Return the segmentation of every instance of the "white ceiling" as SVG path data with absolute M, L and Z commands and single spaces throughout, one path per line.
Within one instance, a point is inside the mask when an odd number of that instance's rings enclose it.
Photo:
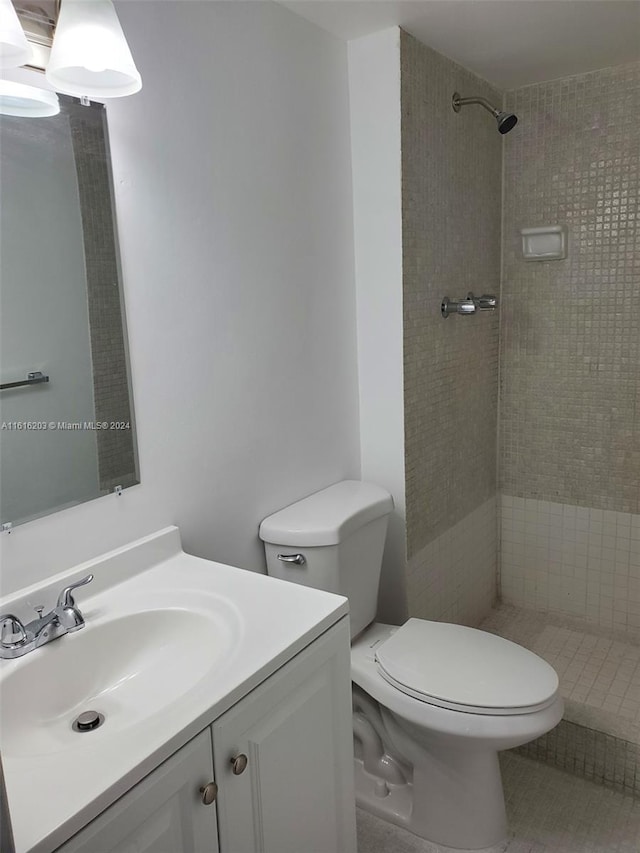
M 502 89 L 548 80 L 640 59 L 640 0 L 281 0 L 283 5 L 342 39 L 349 40 L 398 24 L 424 43 L 461 64 Z

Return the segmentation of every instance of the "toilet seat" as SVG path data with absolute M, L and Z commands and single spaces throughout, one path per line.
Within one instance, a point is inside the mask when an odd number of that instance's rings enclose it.
M 558 678 L 554 669 L 536 654 L 499 636 L 463 626 L 412 618 L 375 647 L 374 657 L 379 674 L 396 689 L 422 702 L 456 711 L 499 716 L 532 713 L 546 708 L 557 699 Z

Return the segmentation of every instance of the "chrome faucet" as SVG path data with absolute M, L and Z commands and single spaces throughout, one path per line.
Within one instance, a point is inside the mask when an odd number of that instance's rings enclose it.
M 453 300 L 448 297 L 444 297 L 441 304 L 441 313 L 444 319 L 454 313 L 465 315 L 470 315 L 474 314 L 478 311 L 495 311 L 497 304 L 497 299 L 495 295 L 491 294 L 484 294 L 479 297 L 475 297 L 473 292 L 469 292 L 466 299 L 458 300 Z
M 76 605 L 72 592 L 76 588 L 87 584 L 93 580 L 93 574 L 89 575 L 63 589 L 59 594 L 56 605 L 50 612 L 43 616 L 43 607 L 35 607 L 38 617 L 25 625 L 17 617 L 10 613 L 0 614 L 0 659 L 11 659 L 20 657 L 61 636 L 81 629 L 85 623 L 82 614 Z

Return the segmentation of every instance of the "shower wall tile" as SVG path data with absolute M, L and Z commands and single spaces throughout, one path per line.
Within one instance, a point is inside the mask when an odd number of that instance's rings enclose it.
M 640 745 L 585 726 L 573 723 L 563 719 L 558 726 L 541 737 L 518 748 L 514 751 L 538 761 L 556 766 L 570 773 L 590 780 L 598 784 L 632 795 L 636 798 L 640 797 Z
M 519 126 L 504 139 L 504 241 L 501 338 L 500 475 L 502 491 L 509 495 L 575 507 L 636 514 L 640 511 L 640 231 L 637 224 L 640 190 L 640 62 L 521 88 L 506 94 L 505 106 L 519 115 Z M 554 224 L 569 226 L 568 258 L 560 261 L 526 262 L 521 257 L 519 228 Z M 539 596 L 558 595 L 566 607 L 586 607 L 600 619 L 616 620 L 585 598 L 585 578 L 576 578 L 575 593 L 571 593 L 565 573 L 557 575 L 553 593 L 547 580 Z M 600 584 L 606 586 L 612 563 L 604 562 Z M 509 594 L 509 565 L 503 577 Z M 616 595 L 603 593 L 603 601 Z
M 501 599 L 506 603 L 541 612 L 583 619 L 590 623 L 640 641 L 640 515 L 502 495 L 500 514 L 501 538 Z
M 469 107 L 456 114 L 451 107 L 452 93 L 477 94 L 499 103 L 502 96 L 487 83 L 403 32 L 401 38 L 402 197 L 406 518 L 407 555 L 410 562 L 409 606 L 412 615 L 440 614 L 437 618 L 461 618 L 467 622 L 481 607 L 472 599 L 479 586 L 480 601 L 490 603 L 496 587 L 487 577 L 495 572 L 495 535 L 492 555 L 485 552 L 484 529 L 474 528 L 480 539 L 468 535 L 465 570 L 449 575 L 453 557 L 451 533 L 483 506 L 495 497 L 498 364 L 498 315 L 488 314 L 442 318 L 439 306 L 444 295 L 455 298 L 498 292 L 500 280 L 501 175 L 501 138 L 491 117 L 479 107 Z M 443 543 L 448 556 L 440 563 L 431 559 Z M 424 599 L 433 593 L 438 603 Z M 413 587 L 421 603 L 410 593 Z
M 87 287 L 95 404 L 95 420 L 111 427 L 97 431 L 98 467 L 100 490 L 105 494 L 118 485 L 126 487 L 138 482 L 132 415 L 130 400 L 126 345 L 123 323 L 117 252 L 109 160 L 103 110 L 94 106 L 71 112 L 69 118 L 77 171 L 85 250 Z M 113 423 L 130 426 L 112 428 Z
M 407 587 L 410 616 L 476 626 L 486 617 L 497 598 L 496 577 L 496 541 L 497 537 L 496 500 L 492 497 L 435 539 L 413 556 L 408 565 Z

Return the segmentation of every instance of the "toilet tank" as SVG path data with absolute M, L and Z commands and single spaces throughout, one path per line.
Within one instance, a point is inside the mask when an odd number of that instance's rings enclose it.
M 267 571 L 271 576 L 347 596 L 350 604 L 351 636 L 355 636 L 375 619 L 379 580 L 389 513 L 393 508 L 392 496 L 379 486 L 349 479 L 333 485 L 277 512 L 262 521 L 258 534 L 265 544 Z

